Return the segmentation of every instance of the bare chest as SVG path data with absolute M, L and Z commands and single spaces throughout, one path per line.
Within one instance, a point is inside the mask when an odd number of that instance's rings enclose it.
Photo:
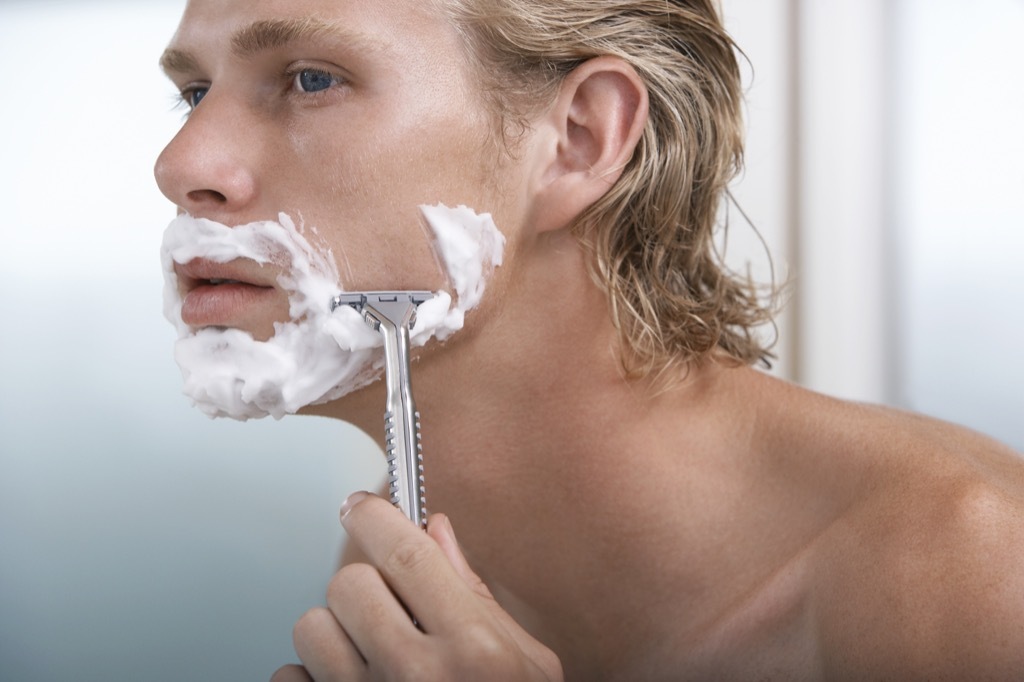
M 568 680 L 763 680 L 820 679 L 824 677 L 814 606 L 811 568 L 803 558 L 798 558 L 775 572 L 754 588 L 739 592 L 731 603 L 714 609 L 698 606 L 689 600 L 663 595 L 656 604 L 646 606 L 644 615 L 630 614 L 619 629 L 588 641 L 567 635 L 565 648 L 560 653 Z

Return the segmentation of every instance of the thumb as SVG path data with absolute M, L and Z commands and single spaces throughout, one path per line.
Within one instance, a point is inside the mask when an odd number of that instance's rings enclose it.
M 563 680 L 561 664 L 556 654 L 531 635 L 506 612 L 493 596 L 490 590 L 483 581 L 470 567 L 458 544 L 450 522 L 446 515 L 440 513 L 432 515 L 428 520 L 427 534 L 434 539 L 457 573 L 471 590 L 481 598 L 484 607 L 506 631 L 520 649 L 544 674 L 549 680 Z
M 458 574 L 473 591 L 482 596 L 493 599 L 490 591 L 479 576 L 473 571 L 460 548 L 450 521 L 444 513 L 437 513 L 430 516 L 427 526 L 427 534 L 433 538 L 455 569 Z

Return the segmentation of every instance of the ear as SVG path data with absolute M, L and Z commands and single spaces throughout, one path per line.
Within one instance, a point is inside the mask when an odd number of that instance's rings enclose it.
M 631 65 L 616 57 L 602 56 L 585 61 L 566 77 L 561 86 L 554 105 L 543 118 L 552 133 L 536 196 L 537 208 L 534 224 L 538 231 L 557 230 L 568 226 L 584 211 L 606 194 L 618 179 L 631 158 L 642 134 L 648 118 L 648 89 Z

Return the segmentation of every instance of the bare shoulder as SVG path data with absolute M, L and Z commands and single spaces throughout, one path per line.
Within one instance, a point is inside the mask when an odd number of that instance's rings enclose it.
M 822 649 L 827 669 L 839 672 L 838 677 L 896 675 L 901 679 L 1019 679 L 1024 673 L 1024 457 L 980 434 L 935 420 L 879 408 L 855 406 L 842 417 L 867 430 L 853 439 L 863 449 L 866 474 L 856 500 L 838 522 L 824 553 L 816 593 Z

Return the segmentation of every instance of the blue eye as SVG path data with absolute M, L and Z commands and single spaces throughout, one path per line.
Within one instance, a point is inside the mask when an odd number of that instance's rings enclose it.
M 323 71 L 312 69 L 304 69 L 296 74 L 295 79 L 295 84 L 301 91 L 311 93 L 326 90 L 336 83 L 337 79 L 331 74 Z
M 195 87 L 182 92 L 182 98 L 187 105 L 192 109 L 196 108 L 209 91 L 209 87 Z

